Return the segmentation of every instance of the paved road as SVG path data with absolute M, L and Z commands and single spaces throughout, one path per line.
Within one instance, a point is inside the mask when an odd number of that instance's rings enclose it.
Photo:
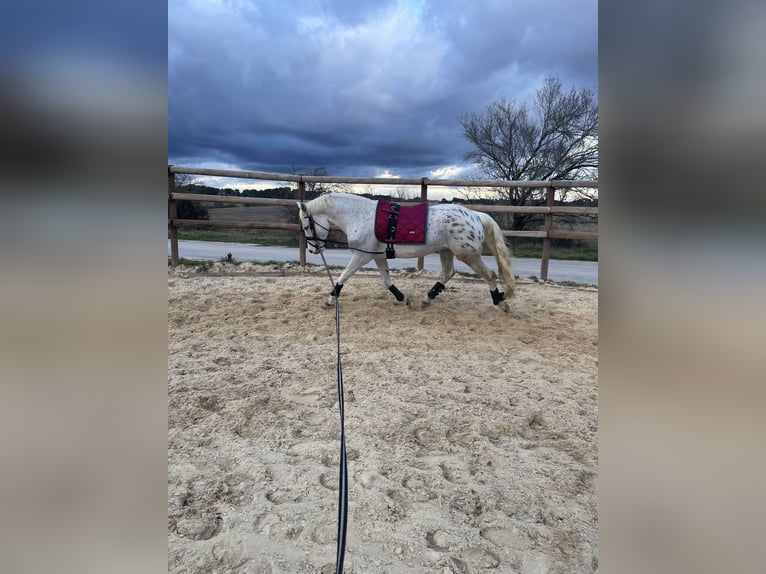
M 179 257 L 193 260 L 217 260 L 226 257 L 229 252 L 236 261 L 298 261 L 299 255 L 297 248 L 218 242 L 192 241 L 179 241 Z M 549 265 L 548 279 L 555 282 L 568 281 L 594 285 L 598 285 L 598 262 L 550 260 Z M 529 258 L 512 258 L 514 273 L 520 277 L 540 276 L 540 260 Z M 350 258 L 350 251 L 345 249 L 331 249 L 324 252 L 329 266 L 344 266 Z M 393 269 L 408 268 L 416 268 L 417 259 L 389 259 L 389 267 Z M 424 258 L 424 268 L 431 271 L 440 271 L 440 262 L 438 254 L 431 254 Z M 455 259 L 455 271 L 473 273 L 472 269 Z M 321 265 L 322 261 L 320 256 L 307 253 L 307 263 Z M 491 256 L 484 256 L 483 260 L 488 267 L 497 271 L 496 260 Z M 364 267 L 374 269 L 376 265 L 372 261 Z M 168 255 L 170 255 L 170 241 L 168 241 Z

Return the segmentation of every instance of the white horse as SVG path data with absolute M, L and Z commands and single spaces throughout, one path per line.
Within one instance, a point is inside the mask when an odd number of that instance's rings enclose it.
M 514 277 L 510 256 L 499 225 L 488 215 L 453 204 L 430 205 L 427 212 L 426 242 L 422 244 L 396 243 L 396 257 L 415 258 L 439 251 L 442 267 L 441 280 L 436 282 L 423 301 L 426 306 L 441 292 L 454 273 L 454 256 L 466 264 L 488 283 L 493 303 L 508 313 L 509 306 L 504 293 L 497 288 L 497 274 L 488 268 L 481 259 L 482 247 L 485 240 L 497 261 L 500 278 L 509 296 L 514 294 Z M 407 297 L 396 288 L 391 280 L 385 251 L 386 243 L 378 240 L 375 234 L 376 201 L 358 195 L 337 192 L 324 194 L 308 202 L 298 202 L 300 222 L 311 253 L 317 254 L 323 249 L 332 223 L 345 233 L 352 256 L 339 278 L 327 301 L 327 305 L 333 305 L 343 286 L 352 275 L 370 261 L 375 260 L 383 282 L 399 302 L 409 303 Z

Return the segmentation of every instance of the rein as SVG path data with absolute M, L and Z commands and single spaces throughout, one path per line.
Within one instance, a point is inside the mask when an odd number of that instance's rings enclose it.
M 307 242 L 313 241 L 313 247 L 321 252 L 321 248 L 318 242 L 321 241 L 326 244 L 331 244 L 338 246 L 346 247 L 351 250 L 357 251 L 369 254 L 382 254 L 386 251 L 368 251 L 350 246 L 350 244 L 326 239 L 322 240 L 318 238 L 316 231 L 316 226 L 317 226 L 327 231 L 329 236 L 331 229 L 315 221 L 313 217 L 309 215 L 308 217 L 310 232 L 311 230 L 312 236 L 310 237 L 306 237 Z
M 337 350 L 337 381 L 340 427 L 339 495 L 337 544 L 336 557 L 336 574 L 342 574 L 345 554 L 348 507 L 348 480 L 344 417 L 344 398 L 342 368 L 340 345 L 340 312 L 339 297 L 335 297 L 335 315 Z M 322 250 L 319 250 L 334 293 L 337 288 Z M 309 218 L 312 232 L 316 238 L 313 218 Z

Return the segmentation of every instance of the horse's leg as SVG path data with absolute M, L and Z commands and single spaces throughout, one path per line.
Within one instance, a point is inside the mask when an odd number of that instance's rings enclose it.
M 334 288 L 331 292 L 327 301 L 328 306 L 335 306 L 335 301 L 345 283 L 351 276 L 372 259 L 371 255 L 357 251 L 355 251 L 337 281 Z
M 497 286 L 497 276 L 495 272 L 486 267 L 479 254 L 472 254 L 470 255 L 458 256 L 459 259 L 470 267 L 481 277 L 487 282 L 490 288 L 490 292 L 494 305 L 499 306 L 505 312 L 509 312 L 510 308 L 504 293 L 500 292 Z
M 446 283 L 454 276 L 454 255 L 450 249 L 443 249 L 439 252 L 442 270 L 441 275 L 441 280 L 436 282 L 429 292 L 423 302 L 424 305 L 428 305 L 445 287 Z
M 394 285 L 390 277 L 387 259 L 384 257 L 375 257 L 375 261 L 379 271 L 382 280 L 384 284 L 395 297 L 397 302 L 409 304 L 407 297 Z

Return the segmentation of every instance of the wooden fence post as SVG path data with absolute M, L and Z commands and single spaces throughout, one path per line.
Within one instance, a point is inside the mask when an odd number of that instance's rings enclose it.
M 172 196 L 175 190 L 175 174 L 169 169 L 173 166 L 168 165 L 168 225 L 170 237 L 171 249 L 171 263 L 173 267 L 178 266 L 179 262 L 178 237 L 178 228 L 174 225 L 173 220 L 177 219 L 177 207 L 176 202 Z
M 302 267 L 306 267 L 306 237 L 302 228 L 298 233 L 299 247 L 299 262 Z M 305 201 L 305 183 L 301 177 L 296 192 L 297 201 Z
M 421 178 L 420 202 L 428 202 L 428 197 L 427 178 Z M 417 257 L 417 270 L 423 270 L 424 266 L 424 257 Z
M 549 210 L 544 214 L 544 230 L 546 234 L 543 243 L 540 277 L 541 281 L 547 281 L 550 252 L 551 241 L 552 221 L 553 215 L 550 211 L 550 208 L 554 206 L 555 188 L 551 187 L 546 187 L 546 205 Z

